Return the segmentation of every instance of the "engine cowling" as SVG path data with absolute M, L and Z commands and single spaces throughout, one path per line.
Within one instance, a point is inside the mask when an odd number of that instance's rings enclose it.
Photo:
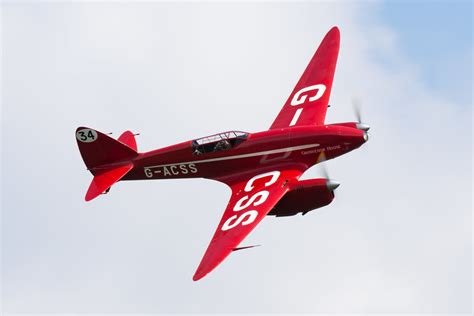
M 269 215 L 273 215 L 278 217 L 295 215 L 299 213 L 305 214 L 310 211 L 330 204 L 334 198 L 333 190 L 339 185 L 337 182 L 326 179 L 310 179 L 308 180 L 296 181 L 293 183 L 289 183 L 290 187 L 289 191 L 288 191 L 268 214 Z

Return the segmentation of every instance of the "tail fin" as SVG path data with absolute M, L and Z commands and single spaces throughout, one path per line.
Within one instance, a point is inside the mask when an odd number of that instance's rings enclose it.
M 86 201 L 90 201 L 108 189 L 115 183 L 125 176 L 133 167 L 132 159 L 138 156 L 136 142 L 133 134 L 129 131 L 124 133 L 116 140 L 96 130 L 85 127 L 79 127 L 76 131 L 76 136 L 77 142 L 83 161 L 94 177 L 86 195 Z

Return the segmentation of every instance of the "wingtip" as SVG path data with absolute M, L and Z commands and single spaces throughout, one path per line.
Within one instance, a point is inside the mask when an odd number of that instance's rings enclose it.
M 88 202 L 94 199 L 100 195 L 100 193 L 95 185 L 94 179 L 93 179 L 86 193 L 85 197 L 85 201 Z
M 334 37 L 340 38 L 340 31 L 338 27 L 339 26 L 334 26 L 328 31 L 327 35 L 336 36 Z
M 193 281 L 197 281 L 201 279 L 206 275 L 201 273 L 200 273 L 197 271 L 194 275 L 192 279 Z
M 85 199 L 86 202 L 88 202 L 94 199 L 98 196 L 98 194 L 94 194 L 88 191 L 86 194 Z

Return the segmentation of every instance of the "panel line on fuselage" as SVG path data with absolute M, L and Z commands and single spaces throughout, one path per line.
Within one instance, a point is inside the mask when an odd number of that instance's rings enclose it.
M 143 168 L 149 168 L 166 167 L 179 164 L 189 164 L 193 163 L 194 164 L 210 162 L 238 159 L 258 156 L 274 154 L 292 151 L 297 150 L 301 150 L 320 146 L 320 144 L 309 144 L 307 145 L 303 145 L 291 147 L 277 149 L 259 152 L 239 155 L 224 157 L 214 158 L 201 160 L 182 162 L 175 162 L 166 164 L 151 166 L 147 166 Z

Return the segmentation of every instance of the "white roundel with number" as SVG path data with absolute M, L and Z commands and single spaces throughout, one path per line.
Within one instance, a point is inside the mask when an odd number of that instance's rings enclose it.
M 93 142 L 97 140 L 98 135 L 96 131 L 92 129 L 81 129 L 76 132 L 76 139 L 82 142 L 89 143 Z

